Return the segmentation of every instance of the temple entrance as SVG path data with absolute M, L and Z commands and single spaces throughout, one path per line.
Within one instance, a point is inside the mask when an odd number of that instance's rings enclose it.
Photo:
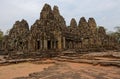
M 41 49 L 40 48 L 40 41 L 37 41 L 37 50 Z
M 51 49 L 51 41 L 49 39 L 47 43 L 47 48 L 50 49 Z
M 58 47 L 58 41 L 56 41 L 48 40 L 47 43 L 47 49 L 57 49 Z
M 58 41 L 56 41 L 56 47 L 58 50 Z

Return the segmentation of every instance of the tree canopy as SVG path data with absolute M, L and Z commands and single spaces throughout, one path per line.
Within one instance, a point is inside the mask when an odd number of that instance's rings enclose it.
M 0 39 L 1 41 L 3 37 L 3 33 L 0 29 Z
M 115 35 L 119 43 L 120 43 L 120 26 L 116 26 L 115 29 L 116 31 L 114 35 Z
M 116 26 L 115 28 L 115 32 L 111 31 L 110 30 L 107 34 L 117 39 L 119 44 L 120 42 L 120 26 Z

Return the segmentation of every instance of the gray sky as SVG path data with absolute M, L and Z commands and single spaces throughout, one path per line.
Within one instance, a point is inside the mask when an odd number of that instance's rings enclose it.
M 82 16 L 84 16 L 87 20 L 90 17 L 94 17 L 97 23 L 97 25 L 102 26 L 103 26 L 110 31 L 113 31 L 115 26 L 120 26 L 120 0 L 0 0 L 0 29 L 5 32 L 8 29 L 12 28 L 12 27 L 16 20 L 19 20 L 24 19 L 28 21 L 30 27 L 33 23 L 34 23 L 36 19 L 39 19 L 40 13 L 43 6 L 46 3 L 50 4 L 53 8 L 54 5 L 57 5 L 59 8 L 61 15 L 65 18 L 66 22 L 66 23 L 68 26 L 71 19 L 71 18 L 75 18 L 77 21 L 77 23 Z

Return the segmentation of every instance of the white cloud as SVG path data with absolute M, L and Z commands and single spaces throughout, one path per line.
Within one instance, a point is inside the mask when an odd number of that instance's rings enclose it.
M 39 18 L 40 12 L 44 4 L 47 3 L 51 5 L 53 8 L 53 5 L 58 5 L 61 13 L 64 17 L 67 23 L 68 26 L 70 19 L 75 17 L 77 20 L 77 21 L 81 18 L 79 17 L 85 16 L 86 18 L 91 17 L 91 16 L 95 18 L 98 24 L 103 25 L 111 31 L 114 26 L 119 24 L 120 18 L 119 13 L 120 15 L 120 0 L 0 0 L 0 11 L 1 9 L 0 16 L 0 29 L 4 30 L 5 32 L 8 29 L 10 29 L 15 21 L 17 20 L 21 20 L 22 18 L 26 19 L 29 23 L 30 25 L 34 23 L 32 22 L 36 22 L 34 21 Z

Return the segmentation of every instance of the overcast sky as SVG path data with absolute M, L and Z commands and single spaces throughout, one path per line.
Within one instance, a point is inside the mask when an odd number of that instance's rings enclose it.
M 59 8 L 61 15 L 65 18 L 66 22 L 66 23 L 68 26 L 71 19 L 71 18 L 75 18 L 77 21 L 77 23 L 82 16 L 84 16 L 87 20 L 90 17 L 94 17 L 96 21 L 98 26 L 103 26 L 110 31 L 113 31 L 115 26 L 120 26 L 120 0 L 0 0 L 0 29 L 5 32 L 8 29 L 12 28 L 12 27 L 16 20 L 19 20 L 24 19 L 28 21 L 30 27 L 33 23 L 34 23 L 36 19 L 39 19 L 40 13 L 43 6 L 46 3 L 50 4 L 53 8 L 54 5 L 57 5 Z

